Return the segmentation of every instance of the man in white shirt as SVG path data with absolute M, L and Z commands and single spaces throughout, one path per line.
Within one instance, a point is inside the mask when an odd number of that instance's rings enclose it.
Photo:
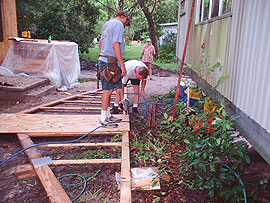
M 111 112 L 115 114 L 119 113 L 118 105 L 120 101 L 123 103 L 124 92 L 124 88 L 127 84 L 130 79 L 134 92 L 135 93 L 133 99 L 133 113 L 136 114 L 138 113 L 137 106 L 138 108 L 139 98 L 141 94 L 144 98 L 146 96 L 144 91 L 146 84 L 146 79 L 149 75 L 149 71 L 147 67 L 143 62 L 136 60 L 130 60 L 124 63 L 127 71 L 127 75 L 122 78 L 122 90 L 116 94 L 115 102 Z M 142 83 L 141 86 L 141 92 L 140 89 L 140 82 Z

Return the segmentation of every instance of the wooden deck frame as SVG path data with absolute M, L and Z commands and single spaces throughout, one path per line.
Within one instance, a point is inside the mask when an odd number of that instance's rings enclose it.
M 25 152 L 29 159 L 33 167 L 35 172 L 40 180 L 50 201 L 53 202 L 71 202 L 70 198 L 67 195 L 48 165 L 34 166 L 32 159 L 42 158 L 38 148 L 45 149 L 54 147 L 57 148 L 68 148 L 91 147 L 121 147 L 121 159 L 101 159 L 67 160 L 52 160 L 53 165 L 59 165 L 104 164 L 121 164 L 121 175 L 120 198 L 120 203 L 127 203 L 131 202 L 131 191 L 129 145 L 129 130 L 128 115 L 122 115 L 123 119 L 126 119 L 127 123 L 119 123 L 119 129 L 99 129 L 92 133 L 96 135 L 99 134 L 111 135 L 122 134 L 122 142 L 114 143 L 82 143 L 45 145 L 28 149 Z M 0 114 L 6 118 L 2 119 L 7 122 L 0 125 L 0 133 L 16 133 L 19 140 L 24 149 L 34 144 L 30 137 L 43 137 L 66 136 L 81 136 L 89 132 L 90 128 L 98 125 L 95 123 L 87 129 L 83 127 L 79 129 L 74 126 L 75 130 L 70 129 L 68 119 L 72 117 L 76 122 L 77 115 L 48 115 L 45 110 L 52 108 L 59 108 L 56 105 L 70 103 L 69 101 L 75 101 L 78 99 L 100 99 L 100 97 L 90 96 L 86 94 L 95 94 L 92 92 L 88 92 L 77 95 L 74 95 L 32 108 L 23 111 L 17 114 Z M 87 120 L 93 123 L 91 119 L 94 116 L 96 121 L 98 117 L 97 115 L 79 115 L 82 123 L 86 125 L 85 121 Z M 78 106 L 80 103 L 90 105 L 94 103 L 86 101 L 88 102 L 70 102 Z M 71 108 L 62 108 L 62 110 L 77 110 L 79 112 L 82 108 Z M 101 90 L 96 90 L 96 94 L 101 94 Z M 41 110 L 44 114 L 38 114 Z M 13 123 L 17 124 L 14 126 L 11 124 Z M 23 124 L 27 124 L 25 128 Z M 60 121 L 62 117 L 63 122 Z

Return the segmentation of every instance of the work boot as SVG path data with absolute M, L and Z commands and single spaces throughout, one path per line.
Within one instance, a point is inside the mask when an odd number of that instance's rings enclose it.
M 122 119 L 117 118 L 113 116 L 110 117 L 105 119 L 107 120 L 105 121 L 112 122 L 120 122 Z
M 138 115 L 138 111 L 137 107 L 133 107 L 132 110 L 132 114 L 134 115 Z
M 121 104 L 120 102 L 119 107 L 122 112 L 124 109 L 124 107 L 122 103 Z
M 113 106 L 113 107 L 110 112 L 112 114 L 119 114 L 120 112 L 120 111 L 117 106 Z
M 99 121 L 101 122 L 99 123 L 103 126 L 101 127 L 108 128 L 117 128 L 118 126 L 118 124 L 110 122 L 107 118 L 104 122 Z

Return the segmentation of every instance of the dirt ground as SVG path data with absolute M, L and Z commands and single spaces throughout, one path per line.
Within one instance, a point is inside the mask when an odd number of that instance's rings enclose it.
M 120 166 L 96 165 L 91 166 L 79 166 L 65 167 L 63 166 L 51 167 L 57 178 L 67 174 L 81 174 L 88 178 L 92 179 L 87 182 L 86 192 L 75 202 L 119 202 L 119 194 L 115 180 L 115 173 L 120 171 Z M 45 192 L 37 177 L 25 180 L 17 180 L 15 172 L 18 165 L 28 164 L 29 161 L 23 152 L 0 167 L 0 202 L 11 203 L 19 202 L 36 203 L 34 202 L 44 203 L 49 202 Z M 61 98 L 87 91 L 95 90 L 97 86 L 95 79 L 94 63 L 82 62 L 82 69 L 80 79 L 82 82 L 76 87 L 66 92 L 54 92 L 49 95 L 36 100 L 17 102 L 0 102 L 0 113 L 16 113 L 23 110 Z M 198 192 L 190 190 L 186 188 L 181 188 L 177 185 L 178 179 L 171 180 L 171 183 L 163 187 L 162 191 L 132 191 L 133 202 L 153 202 L 154 197 L 161 196 L 160 202 L 213 202 Z M 148 100 L 152 96 L 156 96 L 168 93 L 171 89 L 175 88 L 178 78 L 178 73 L 171 72 L 154 66 L 153 71 L 153 80 L 147 80 L 146 92 Z M 91 152 L 84 150 L 73 150 L 72 153 L 68 150 L 57 150 L 52 150 L 42 151 L 42 156 L 49 156 L 53 159 L 67 159 L 76 157 L 81 158 L 92 156 L 94 158 L 100 158 L 119 157 L 119 151 L 114 149 L 98 150 Z M 270 171 L 269 165 L 253 150 L 250 154 L 252 159 L 252 163 L 245 173 L 243 180 L 250 183 L 249 187 L 253 188 L 257 181 L 262 176 L 270 177 L 269 171 Z M 11 134 L 7 135 L 0 134 L 0 162 L 4 160 L 22 149 L 16 135 Z M 139 123 L 131 121 L 131 125 L 132 133 L 147 133 L 145 126 L 146 118 Z M 64 187 L 71 199 L 75 198 L 84 186 L 80 185 L 75 187 Z M 36 143 L 52 141 L 60 141 L 69 140 L 72 138 L 36 138 L 32 140 Z M 260 193 L 260 197 L 257 202 L 270 202 L 270 197 L 269 193 L 262 190 Z M 104 137 L 93 137 L 89 136 L 82 142 L 100 142 L 104 141 Z M 66 178 L 60 183 L 80 182 L 73 176 Z M 105 141 L 115 141 L 119 138 L 107 136 Z M 136 151 L 131 151 L 131 162 L 136 155 Z M 142 113 L 142 108 L 138 110 Z M 131 167 L 136 167 L 133 163 Z M 174 161 L 172 156 L 172 162 Z

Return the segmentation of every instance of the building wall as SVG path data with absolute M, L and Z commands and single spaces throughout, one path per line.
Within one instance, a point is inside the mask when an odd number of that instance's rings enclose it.
M 0 42 L 0 64 L 2 63 L 4 59 L 7 52 L 8 48 L 10 44 L 9 37 L 14 37 L 18 36 L 17 23 L 16 4 L 16 0 L 0 0 L 1 8 L 2 26 L 3 36 L 4 40 Z
M 233 2 L 232 12 L 224 16 L 220 16 L 205 22 L 195 24 L 196 18 L 196 10 L 195 10 L 192 24 L 185 63 L 191 64 L 197 67 L 201 65 L 202 54 L 208 52 L 208 61 L 212 66 L 219 61 L 224 68 L 222 72 L 216 71 L 208 76 L 204 73 L 200 74 L 206 81 L 213 86 L 224 71 L 229 75 L 229 79 L 225 80 L 217 90 L 223 96 L 231 102 L 234 107 L 233 112 L 241 116 L 238 123 L 245 132 L 248 139 L 256 149 L 270 164 L 270 79 L 270 71 L 266 71 L 270 66 L 270 40 L 269 36 L 270 30 L 269 22 L 270 16 L 270 0 L 264 0 L 256 1 L 250 0 L 239 0 Z M 186 30 L 180 29 L 178 41 L 178 46 L 177 55 L 178 59 L 182 58 L 184 40 L 183 37 L 186 33 Z M 186 15 L 190 16 L 191 5 L 193 0 L 187 0 Z M 182 24 L 187 27 L 188 19 L 186 16 L 185 19 L 179 19 L 179 27 L 181 28 Z

